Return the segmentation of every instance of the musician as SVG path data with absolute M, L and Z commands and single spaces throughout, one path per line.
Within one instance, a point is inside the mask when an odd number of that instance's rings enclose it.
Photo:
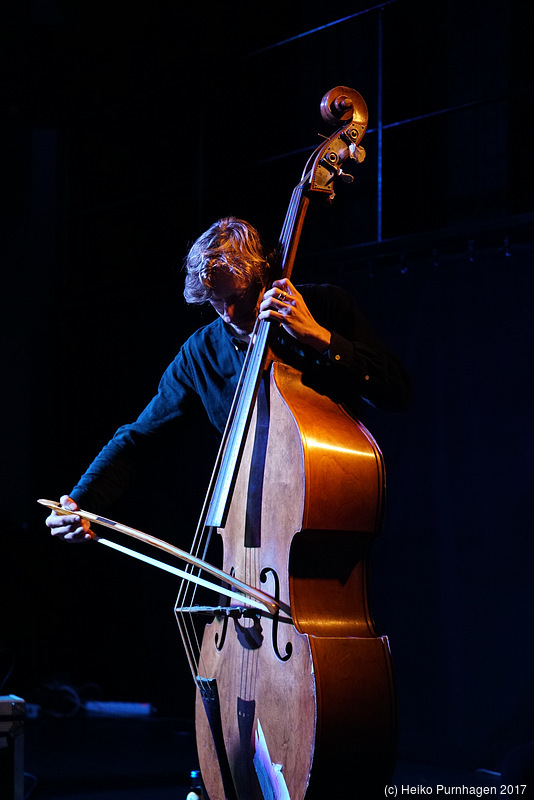
M 52 512 L 45 522 L 53 535 L 70 542 L 90 540 L 89 523 L 76 516 L 76 509 L 83 506 L 99 513 L 123 492 L 140 466 L 150 455 L 150 448 L 164 438 L 172 442 L 184 420 L 206 414 L 217 431 L 223 431 L 248 345 L 257 317 L 281 324 L 272 327 L 270 346 L 277 357 L 301 370 L 304 383 L 342 403 L 356 416 L 364 402 L 389 410 L 404 410 L 410 399 L 410 380 L 400 360 L 380 342 L 349 295 L 344 290 L 328 285 L 294 286 L 289 279 L 274 280 L 271 285 L 270 272 L 273 259 L 264 249 L 258 233 L 248 222 L 228 216 L 216 222 L 193 244 L 186 258 L 185 298 L 188 303 L 209 303 L 218 315 L 212 323 L 197 330 L 185 343 L 161 379 L 158 392 L 135 422 L 121 427 L 92 463 L 70 494 L 61 497 L 61 504 L 74 512 L 70 516 Z

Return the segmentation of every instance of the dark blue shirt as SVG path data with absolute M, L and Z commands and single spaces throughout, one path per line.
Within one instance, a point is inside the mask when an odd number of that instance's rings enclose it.
M 218 317 L 214 322 L 197 330 L 184 344 L 161 378 L 157 393 L 135 422 L 122 426 L 99 454 L 70 494 L 79 505 L 100 511 L 119 496 L 150 454 L 152 446 L 164 439 L 172 443 L 184 422 L 206 414 L 216 430 L 222 433 L 227 419 L 246 351 L 246 345 L 232 334 L 232 329 Z M 321 354 L 300 344 L 279 326 L 272 326 L 271 346 L 276 356 L 300 370 L 306 384 L 344 404 L 357 417 L 363 401 L 388 410 L 402 410 L 410 400 L 410 381 L 402 364 L 394 354 L 381 343 L 351 298 L 344 290 L 328 285 L 298 286 L 313 317 L 333 334 L 327 353 Z

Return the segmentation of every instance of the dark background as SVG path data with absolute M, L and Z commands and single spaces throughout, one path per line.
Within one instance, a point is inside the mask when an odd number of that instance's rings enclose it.
M 534 738 L 532 538 L 533 353 L 532 318 L 534 236 L 531 45 L 524 2 L 395 0 L 370 10 L 362 1 L 202 4 L 6 0 L 0 10 L 2 173 L 0 185 L 3 348 L 0 673 L 3 689 L 42 704 L 57 684 L 106 699 L 151 701 L 163 712 L 191 715 L 193 692 L 174 621 L 175 579 L 93 545 L 74 547 L 50 540 L 36 499 L 66 493 L 119 424 L 134 418 L 153 394 L 162 371 L 184 340 L 210 314 L 187 308 L 181 295 L 181 263 L 189 243 L 221 214 L 243 215 L 275 243 L 306 158 L 325 128 L 318 111 L 323 94 L 340 83 L 359 90 L 369 106 L 367 157 L 352 186 L 341 186 L 332 207 L 311 207 L 293 278 L 336 282 L 347 287 L 414 376 L 415 400 L 405 415 L 371 411 L 365 421 L 383 448 L 388 472 L 388 510 L 385 529 L 373 553 L 372 605 L 379 630 L 389 635 L 397 674 L 400 712 L 399 752 L 403 758 L 497 771 L 509 750 Z M 206 431 L 185 431 L 182 451 L 155 465 L 109 515 L 185 546 L 191 539 L 213 459 L 215 439 Z

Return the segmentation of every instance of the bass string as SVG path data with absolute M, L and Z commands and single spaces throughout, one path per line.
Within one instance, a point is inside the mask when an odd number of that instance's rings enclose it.
M 243 622 L 243 626 L 246 630 L 246 634 L 251 638 L 246 646 L 242 647 L 242 654 L 240 678 L 240 697 L 244 700 L 249 700 L 255 697 L 256 689 L 257 672 L 259 661 L 259 649 L 260 642 L 254 637 L 261 636 L 261 618 L 258 614 Z M 258 588 L 259 580 L 259 548 L 249 547 L 245 549 L 245 569 L 246 581 Z
M 265 345 L 261 340 L 267 337 L 258 336 L 259 321 L 256 322 L 250 345 L 247 351 L 243 368 L 225 429 L 218 457 L 204 506 L 191 548 L 191 553 L 204 559 L 209 543 L 213 529 L 205 524 L 211 501 L 218 481 L 222 480 L 220 465 L 224 451 L 232 434 L 235 418 L 238 413 L 241 398 L 247 394 L 248 381 L 251 373 L 250 362 L 258 362 L 258 350 L 264 349 Z M 199 671 L 201 655 L 201 645 L 194 620 L 194 607 L 197 590 L 197 586 L 184 578 L 179 590 L 175 611 L 180 631 L 190 666 L 195 678 Z M 187 564 L 186 571 L 191 572 L 194 568 Z
M 249 623 L 250 627 L 248 632 L 252 637 L 251 644 L 242 648 L 242 655 L 240 679 L 240 696 L 246 700 L 251 699 L 255 697 L 261 647 L 263 634 L 261 623 L 265 616 L 253 616 Z M 291 237 L 299 213 L 302 194 L 302 189 L 299 185 L 293 192 L 283 226 L 279 242 L 278 256 L 279 260 L 280 277 L 287 277 L 290 270 L 287 262 Z M 259 588 L 260 578 L 260 558 L 261 548 L 249 547 L 245 549 L 245 574 L 244 581 L 249 585 Z
M 178 624 L 193 677 L 195 682 L 201 671 L 202 663 L 201 646 L 195 622 L 195 605 L 198 586 L 187 579 L 183 579 L 177 601 L 175 611 Z M 201 574 L 201 569 L 188 565 L 187 572 Z M 201 549 L 200 542 L 194 554 L 198 555 Z M 208 548 L 206 543 L 204 551 Z
M 266 349 L 269 323 L 264 321 L 256 320 L 224 432 L 221 445 L 199 523 L 193 540 L 191 552 L 197 556 L 204 550 L 203 559 L 210 539 L 212 529 L 205 525 L 210 503 L 217 484 L 221 479 L 220 469 L 225 450 L 235 430 L 235 420 L 248 411 L 243 409 L 243 398 L 252 397 L 251 381 L 255 382 L 257 373 L 262 367 Z M 199 673 L 201 654 L 201 644 L 194 621 L 194 605 L 198 586 L 183 578 L 178 595 L 175 612 L 189 663 L 194 679 Z M 299 209 L 302 190 L 299 185 L 293 192 L 279 242 L 279 256 L 282 276 L 287 273 L 286 264 L 291 237 L 290 232 L 294 229 Z M 242 691 L 245 696 L 250 696 L 253 691 L 254 676 L 255 650 L 244 648 L 243 666 L 241 675 Z M 244 582 L 252 586 L 258 587 L 258 557 L 256 548 L 247 548 Z M 193 571 L 193 566 L 187 565 L 186 572 Z M 260 624 L 253 621 L 252 625 Z

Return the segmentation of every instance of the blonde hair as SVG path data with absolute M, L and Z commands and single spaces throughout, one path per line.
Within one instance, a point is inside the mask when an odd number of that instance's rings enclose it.
M 266 255 L 257 230 L 246 221 L 231 216 L 218 220 L 193 243 L 184 262 L 186 271 L 184 297 L 188 303 L 204 303 L 210 299 L 214 282 L 218 273 L 223 270 L 242 279 L 244 285 L 250 285 L 256 281 L 260 286 L 266 283 L 269 267 Z

